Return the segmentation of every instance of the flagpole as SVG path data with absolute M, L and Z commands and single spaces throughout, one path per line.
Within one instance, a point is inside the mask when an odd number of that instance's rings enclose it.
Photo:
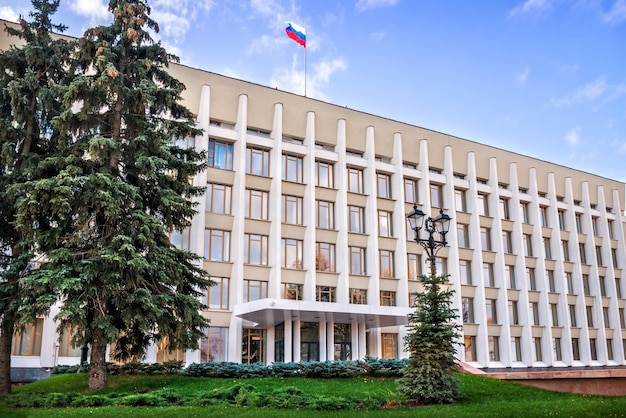
M 304 96 L 307 97 L 307 59 L 306 46 L 304 49 Z

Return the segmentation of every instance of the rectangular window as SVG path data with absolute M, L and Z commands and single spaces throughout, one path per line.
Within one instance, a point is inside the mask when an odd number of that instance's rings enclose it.
M 508 278 L 508 284 L 510 289 L 517 289 L 515 270 L 515 266 L 505 265 L 505 278 Z
M 599 276 L 599 281 L 600 293 L 602 297 L 607 297 L 606 286 L 606 281 L 605 276 Z
M 506 220 L 510 220 L 510 215 L 509 200 L 505 198 L 500 198 L 499 201 L 499 212 L 500 218 Z
M 457 236 L 458 244 L 459 248 L 469 248 L 469 242 L 468 225 L 459 223 L 457 225 Z
M 573 276 L 571 272 L 566 272 L 566 278 L 568 290 L 568 294 L 574 294 L 574 285 Z
M 483 278 L 484 286 L 487 287 L 495 287 L 494 270 L 494 265 L 491 263 L 483 263 Z
M 598 357 L 597 356 L 597 340 L 594 338 L 590 338 L 589 342 L 590 344 L 590 350 L 591 360 L 597 361 Z
M 602 250 L 600 246 L 596 246 L 595 248 L 596 252 L 596 257 L 597 265 L 600 266 L 604 266 L 602 254 Z
M 210 286 L 207 290 L 207 305 L 209 309 L 229 310 L 229 278 L 225 277 L 211 277 L 211 280 L 217 283 L 213 286 Z
M 386 237 L 393 237 L 392 224 L 392 213 L 387 211 L 379 210 L 378 215 L 379 222 L 378 223 L 378 228 L 379 236 Z
M 472 285 L 471 266 L 471 261 L 467 260 L 459 260 L 460 278 L 462 286 L 463 285 Z
M 546 270 L 547 279 L 549 287 L 549 292 L 555 293 L 556 291 L 556 284 L 555 280 L 554 271 L 552 270 Z
M 486 313 L 487 323 L 490 324 L 497 324 L 498 322 L 496 304 L 496 300 L 494 299 L 488 299 L 485 301 Z
M 611 248 L 611 254 L 613 267 L 617 269 L 618 268 L 619 268 L 617 253 L 617 249 L 615 248 Z
M 533 325 L 537 325 L 536 326 L 540 325 L 539 308 L 539 306 L 537 302 L 531 302 L 530 305 L 531 312 L 533 320 Z
M 303 300 L 303 288 L 302 284 L 290 283 L 283 283 L 283 299 L 290 300 Z
M 214 168 L 219 169 L 232 170 L 233 154 L 233 145 L 230 143 L 213 139 L 209 139 L 208 150 L 208 166 Z
M 267 298 L 267 281 L 251 280 L 243 279 L 243 301 L 248 302 Z
M 609 308 L 607 307 L 603 307 L 602 309 L 603 311 L 604 328 L 610 328 L 610 323 Z
M 398 334 L 392 333 L 381 333 L 382 347 L 382 358 L 389 359 L 398 358 Z
M 527 267 L 526 269 L 526 273 L 528 282 L 529 290 L 537 290 L 536 277 L 535 273 L 535 269 Z
M 594 324 L 593 311 L 592 306 L 587 305 L 585 311 L 586 309 L 587 326 L 591 328 L 595 327 L 594 326 Z
M 557 327 L 559 326 L 558 313 L 558 306 L 556 303 L 552 303 L 551 302 L 550 307 L 552 326 Z
M 206 211 L 211 213 L 231 215 L 231 191 L 232 189 L 230 185 L 211 183 L 207 183 L 206 200 Z
M 364 208 L 356 206 L 348 206 L 348 214 L 349 218 L 348 221 L 349 228 L 349 232 L 356 233 L 365 233 L 364 212 Z
M 523 223 L 528 224 L 530 223 L 529 216 L 529 203 L 527 202 L 520 202 L 520 209 L 521 219 Z
M 534 353 L 534 361 L 539 362 L 543 361 L 542 360 L 542 355 L 541 338 L 539 337 L 533 337 Z
M 488 195 L 482 194 L 479 193 L 477 196 L 478 204 L 477 206 L 478 214 L 482 216 L 490 216 L 489 210 L 488 199 Z
M 544 254 L 546 259 L 552 259 L 551 245 L 551 241 L 549 237 L 543 237 Z
M 385 173 L 377 172 L 377 197 L 381 198 L 392 199 L 391 188 L 391 175 Z
M 616 296 L 621 299 L 622 298 L 621 279 L 617 277 L 616 276 L 615 280 Z
M 317 208 L 316 213 L 317 213 L 316 220 L 316 227 L 323 229 L 335 229 L 334 220 L 334 203 L 332 202 L 321 200 L 316 200 L 316 204 Z
M 268 265 L 268 236 L 253 234 L 244 234 L 244 264 L 257 265 Z
M 215 362 L 222 362 L 227 361 L 227 357 L 228 327 L 210 327 L 206 335 L 201 338 L 200 348 L 201 354 L 201 362 L 206 362 L 210 361 Z
M 246 150 L 246 174 L 268 177 L 269 175 L 269 151 L 264 149 L 252 147 L 248 147 Z
M 565 213 L 565 211 L 560 209 L 559 208 L 558 213 L 559 229 L 562 231 L 566 230 Z
M 607 220 L 608 226 L 609 238 L 611 239 L 615 239 L 614 226 L 614 222 L 612 219 L 608 219 L 610 220 Z
M 523 234 L 524 254 L 528 257 L 532 257 L 533 255 L 532 241 L 531 236 L 527 234 Z
M 540 216 L 541 226 L 546 228 L 549 227 L 548 220 L 548 216 L 547 207 L 543 206 L 540 206 Z
M 389 250 L 379 250 L 380 277 L 385 278 L 391 278 L 395 277 L 394 258 L 394 252 Z
M 591 296 L 590 287 L 589 275 L 585 274 L 582 275 L 583 287 L 584 295 L 587 296 Z
M 521 339 L 521 337 L 511 337 L 511 345 L 512 357 L 513 361 L 521 362 L 522 360 Z
M 407 254 L 408 270 L 408 280 L 417 280 L 422 273 L 421 266 L 421 256 L 417 254 L 409 253 Z
M 190 240 L 191 242 L 190 234 L 190 227 L 187 227 L 180 231 L 172 231 L 170 234 L 170 241 L 176 248 L 187 251 L 190 247 Z
M 463 297 L 462 300 L 463 323 L 475 323 L 474 314 L 473 298 L 465 297 Z
M 347 167 L 348 175 L 348 192 L 360 194 L 363 194 L 364 190 L 363 189 L 363 170 L 353 167 Z
M 554 338 L 553 341 L 553 351 L 554 359 L 557 361 L 562 361 L 562 356 L 561 339 L 559 338 Z
M 467 212 L 466 191 L 461 189 L 455 189 L 455 207 L 456 211 L 461 212 Z
M 490 228 L 482 227 L 480 228 L 481 242 L 481 247 L 483 251 L 492 251 L 491 232 Z
M 476 337 L 477 336 L 472 336 L 464 335 L 465 358 L 465 362 L 473 362 L 477 361 Z
M 282 195 L 281 218 L 281 222 L 289 224 L 302 225 L 303 213 L 303 201 L 302 197 L 295 196 L 289 195 Z
M 290 182 L 299 183 L 303 183 L 303 158 L 299 156 L 287 154 L 282 154 L 282 180 Z
M 582 222 L 582 214 L 580 213 L 576 213 L 575 215 L 576 229 L 579 234 L 581 234 L 583 233 Z
M 512 246 L 512 232 L 510 231 L 502 231 L 502 243 L 505 254 L 509 254 L 513 253 Z
M 580 260 L 582 264 L 587 264 L 586 252 L 585 245 L 584 243 L 579 243 L 579 248 Z
M 577 338 L 572 338 L 572 348 L 573 360 L 578 361 L 580 361 L 580 354 L 579 339 Z
M 597 237 L 598 236 L 599 236 L 598 230 L 599 232 L 599 218 L 594 216 L 593 218 L 592 216 L 592 227 L 593 235 Z
M 230 231 L 226 231 L 213 229 L 205 229 L 205 245 L 204 258 L 210 261 L 217 261 L 226 262 L 230 261 L 230 256 L 229 252 L 230 244 Z
M 609 361 L 613 361 L 614 360 L 613 347 L 612 339 L 608 339 L 606 340 L 607 348 L 607 358 Z
M 350 256 L 350 274 L 357 275 L 366 275 L 365 254 L 365 248 L 349 246 Z
M 619 317 L 620 325 L 621 329 L 626 329 L 626 322 L 625 309 L 623 308 L 619 308 Z
M 508 302 L 509 314 L 509 321 L 510 325 L 519 325 L 519 324 L 518 301 L 513 300 L 509 300 Z
M 563 240 L 561 241 L 562 245 L 562 255 L 563 261 L 570 261 L 569 247 L 569 243 L 567 240 Z
M 394 291 L 380 291 L 380 300 L 381 306 L 396 306 L 396 292 Z
M 267 220 L 268 216 L 269 193 L 265 191 L 249 189 L 246 189 L 245 198 L 245 216 L 250 219 Z
M 355 304 L 367 304 L 367 291 L 366 289 L 362 289 L 350 288 L 350 302 L 348 303 Z
M 438 184 L 431 184 L 430 186 L 431 202 L 432 207 L 437 208 L 443 208 L 443 199 L 442 186 Z
M 318 271 L 335 272 L 335 244 L 320 242 L 316 242 L 316 270 Z
M 570 319 L 570 326 L 573 327 L 577 327 L 577 323 L 576 308 L 574 304 L 569 304 L 568 307 Z
M 72 343 L 72 339 L 77 333 L 75 328 L 70 325 L 66 325 L 61 331 L 59 345 L 59 356 L 66 357 L 81 357 L 81 346 L 74 346 Z
M 282 254 L 282 267 L 290 269 L 302 269 L 302 256 L 303 242 L 302 240 L 282 238 L 281 242 Z
M 329 188 L 334 188 L 334 177 L 333 172 L 334 164 L 323 161 L 315 161 L 316 179 L 316 186 L 320 187 Z
M 436 274 L 439 276 L 443 275 L 447 275 L 448 271 L 447 270 L 447 258 L 436 257 L 435 259 L 436 269 Z
M 328 286 L 316 286 L 316 301 L 321 302 L 336 302 L 336 288 Z
M 497 336 L 489 336 L 488 338 L 489 352 L 489 360 L 492 361 L 500 361 L 499 348 L 499 337 Z
M 412 178 L 404 178 L 404 182 L 405 202 L 414 204 L 418 201 L 418 197 L 417 180 Z

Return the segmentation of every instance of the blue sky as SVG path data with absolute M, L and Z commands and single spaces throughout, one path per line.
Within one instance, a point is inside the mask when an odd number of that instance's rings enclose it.
M 170 52 L 176 53 L 184 64 L 297 93 L 304 94 L 304 49 L 285 35 L 285 21 L 293 21 L 307 29 L 307 95 L 325 101 L 513 151 L 626 182 L 626 0 L 438 0 L 152 0 L 152 17 L 161 25 L 158 37 Z M 68 26 L 67 35 L 80 36 L 85 28 L 110 21 L 106 0 L 63 0 L 54 21 Z M 0 18 L 15 20 L 19 14 L 27 15 L 31 4 L 26 0 L 0 0 Z

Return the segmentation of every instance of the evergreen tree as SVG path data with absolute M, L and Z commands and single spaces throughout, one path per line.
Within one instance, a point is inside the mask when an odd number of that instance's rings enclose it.
M 55 120 L 55 128 L 65 137 L 39 166 L 59 173 L 53 177 L 25 183 L 19 203 L 19 222 L 25 235 L 36 240 L 48 261 L 24 281 L 34 298 L 30 305 L 35 313 L 49 309 L 52 295 L 58 295 L 62 304 L 57 318 L 63 326 L 71 325 L 75 344 L 88 343 L 91 349 L 89 387 L 95 389 L 105 387 L 107 382 L 105 355 L 107 344 L 114 343 L 114 357 L 120 360 L 142 356 L 148 343 L 167 338 L 169 348 L 196 348 L 208 321 L 201 314 L 199 297 L 212 283 L 199 266 L 199 257 L 170 243 L 169 235 L 188 227 L 195 211 L 192 201 L 204 192 L 190 183 L 190 178 L 205 169 L 205 156 L 193 148 L 179 147 L 180 140 L 198 135 L 191 112 L 180 103 L 183 84 L 167 73 L 168 61 L 178 60 L 151 38 L 148 29 L 158 32 L 158 26 L 150 17 L 150 8 L 145 0 L 110 0 L 109 9 L 113 15 L 113 23 L 87 30 L 72 54 L 72 63 L 67 71 L 74 76 L 63 92 L 63 111 Z M 43 220 L 52 227 L 43 230 L 38 227 Z
M 24 238 L 16 227 L 16 202 L 19 195 L 15 186 L 25 181 L 34 179 L 46 174 L 38 170 L 38 162 L 46 156 L 56 135 L 51 120 L 57 115 L 60 107 L 56 87 L 64 78 L 63 64 L 68 50 L 68 42 L 59 39 L 53 40 L 50 34 L 50 30 L 63 31 L 65 26 L 53 24 L 50 19 L 58 7 L 59 0 L 32 0 L 34 12 L 29 15 L 34 19 L 30 22 L 20 17 L 17 28 L 8 25 L 4 28 L 17 44 L 0 53 L 0 140 L 0 394 L 10 393 L 11 343 L 15 328 L 19 323 L 33 320 L 33 316 L 23 316 L 24 297 L 28 296 L 21 282 L 28 275 L 34 249 L 32 241 Z
M 410 355 L 406 366 L 402 371 L 402 377 L 398 379 L 399 391 L 407 398 L 409 402 L 421 405 L 428 404 L 442 404 L 455 402 L 461 397 L 458 382 L 454 375 L 457 365 L 455 359 L 455 343 L 460 336 L 459 327 L 456 323 L 457 316 L 456 311 L 450 307 L 450 301 L 453 291 L 441 288 L 447 280 L 448 275 L 437 275 L 435 269 L 431 267 L 431 274 L 419 276 L 424 286 L 424 291 L 416 294 L 416 310 L 409 315 L 408 333 L 405 339 L 405 344 Z M 429 261 L 434 261 L 434 257 L 429 257 Z

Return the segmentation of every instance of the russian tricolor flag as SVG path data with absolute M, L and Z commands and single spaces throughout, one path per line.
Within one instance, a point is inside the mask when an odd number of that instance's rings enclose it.
M 288 25 L 286 31 L 287 36 L 295 41 L 299 44 L 306 48 L 306 32 L 305 28 L 291 22 L 286 22 Z

